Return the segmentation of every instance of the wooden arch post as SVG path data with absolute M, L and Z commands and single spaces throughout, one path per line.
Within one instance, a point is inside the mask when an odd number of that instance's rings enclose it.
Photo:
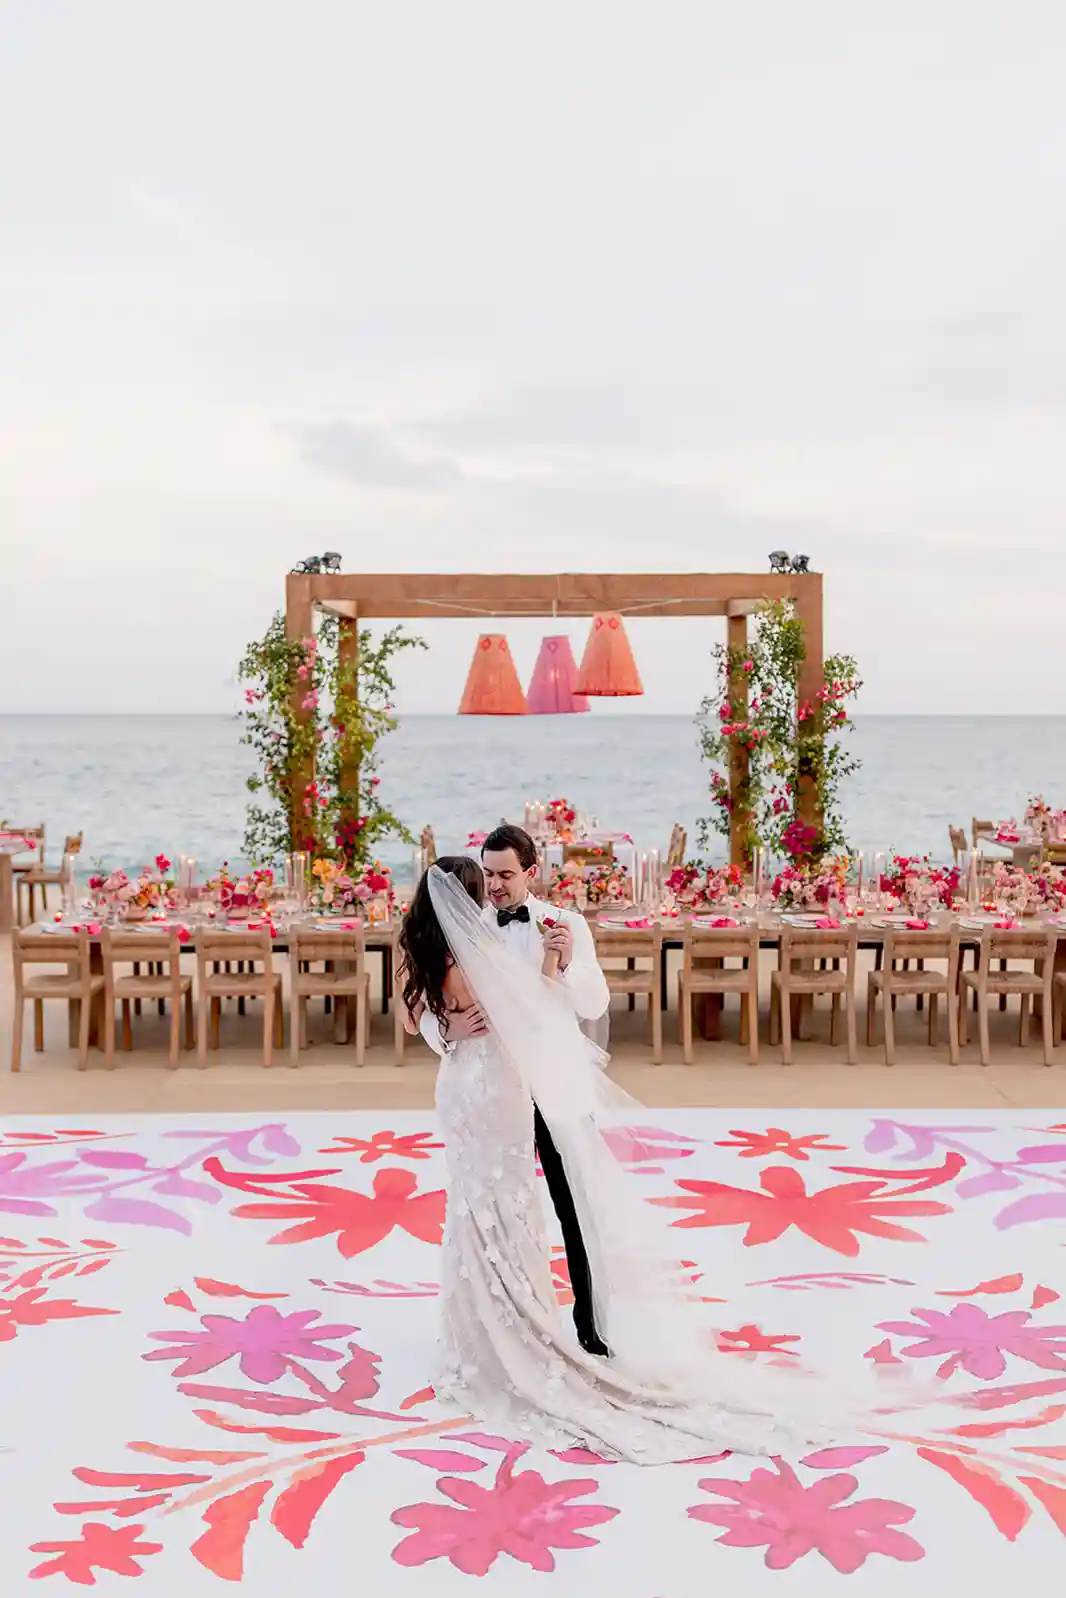
M 805 652 L 798 679 L 798 709 L 805 701 L 816 707 L 823 683 L 823 577 L 818 573 L 486 574 L 355 574 L 328 572 L 288 575 L 286 593 L 286 632 L 291 640 L 311 635 L 316 607 L 341 617 L 340 640 L 342 659 L 357 667 L 359 622 L 379 619 L 472 618 L 583 618 L 612 610 L 631 617 L 725 616 L 731 648 L 747 647 L 747 617 L 762 601 L 792 600 L 803 627 Z M 729 780 L 733 804 L 730 849 L 732 861 L 743 860 L 745 821 L 742 802 L 747 768 L 746 755 L 731 762 Z M 313 757 L 291 771 L 290 824 L 294 844 L 305 835 L 304 802 L 315 773 Z M 818 784 L 809 778 L 801 780 L 796 798 L 796 814 L 817 827 L 821 822 Z M 294 694 L 293 714 L 299 725 L 306 725 L 311 715 Z M 734 705 L 747 709 L 747 695 L 739 683 L 730 690 Z M 358 785 L 358 769 L 348 769 L 343 778 L 353 791 Z

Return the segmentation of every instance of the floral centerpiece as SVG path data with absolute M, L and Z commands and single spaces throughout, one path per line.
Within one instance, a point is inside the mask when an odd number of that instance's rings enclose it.
M 817 864 L 798 864 L 793 862 L 785 866 L 773 881 L 772 894 L 775 901 L 782 909 L 824 909 L 835 900 L 843 904 L 847 893 L 849 861 L 845 855 L 824 859 Z
M 263 866 L 236 878 L 229 870 L 228 863 L 224 862 L 217 873 L 205 885 L 206 891 L 217 899 L 218 905 L 231 919 L 240 919 L 264 908 L 274 896 L 274 872 L 269 868 Z
M 1051 810 L 1042 795 L 1030 796 L 1025 812 L 1024 819 L 1026 827 L 1038 837 L 1045 838 L 1049 835 L 1051 824 Z
M 566 841 L 570 838 L 577 818 L 577 811 L 566 798 L 556 798 L 548 802 L 546 821 L 558 839 Z
M 890 894 L 915 912 L 931 902 L 936 902 L 946 909 L 951 909 L 960 887 L 961 872 L 959 867 L 933 865 L 929 857 L 899 855 L 892 859 L 888 871 L 882 874 L 880 885 L 881 891 Z
M 151 912 L 164 908 L 174 887 L 173 879 L 168 876 L 171 863 L 162 852 L 155 857 L 154 866 L 143 867 L 137 876 L 131 879 L 123 869 L 106 873 L 100 868 L 89 877 L 89 887 L 94 908 L 105 913 L 131 920 L 146 918 Z
M 573 861 L 553 870 L 549 885 L 549 896 L 553 904 L 582 908 L 586 905 L 625 904 L 632 902 L 632 886 L 630 878 L 623 865 L 616 860 L 607 860 L 601 864 L 582 866 Z
M 319 858 L 312 865 L 312 902 L 317 909 L 332 913 L 365 913 L 369 919 L 387 919 L 391 914 L 396 899 L 390 869 L 378 861 L 350 868 L 334 860 Z
M 1059 911 L 1066 907 L 1066 870 L 1046 862 L 1031 872 L 1001 861 L 993 868 L 991 884 L 991 900 L 1017 915 L 1042 911 Z
M 692 911 L 710 908 L 729 898 L 735 898 L 743 890 L 743 875 L 739 867 L 734 865 L 716 866 L 691 860 L 685 865 L 675 868 L 666 879 L 665 886 L 681 908 Z

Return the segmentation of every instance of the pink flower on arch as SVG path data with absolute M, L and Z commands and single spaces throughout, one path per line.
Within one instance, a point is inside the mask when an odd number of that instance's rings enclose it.
M 1066 1326 L 1039 1327 L 1030 1325 L 1032 1317 L 1029 1311 L 1014 1311 L 992 1316 L 975 1304 L 961 1302 L 948 1311 L 914 1309 L 915 1322 L 882 1323 L 879 1328 L 894 1335 L 919 1339 L 900 1351 L 908 1358 L 945 1358 L 936 1375 L 946 1381 L 959 1367 L 977 1379 L 992 1380 L 1004 1374 L 1007 1353 L 1045 1370 L 1066 1371 Z
M 283 1315 L 272 1305 L 257 1305 L 242 1319 L 216 1315 L 201 1316 L 203 1330 L 148 1333 L 150 1339 L 175 1345 L 144 1354 L 145 1361 L 180 1359 L 172 1374 L 181 1378 L 203 1374 L 238 1356 L 243 1376 L 265 1386 L 285 1375 L 290 1360 L 337 1362 L 344 1358 L 344 1352 L 323 1346 L 328 1341 L 349 1336 L 358 1328 L 346 1325 L 311 1325 L 319 1316 L 317 1309 Z
M 596 1504 L 575 1505 L 571 1501 L 598 1489 L 596 1479 L 574 1479 L 548 1483 L 537 1471 L 514 1472 L 514 1460 L 510 1456 L 501 1461 L 494 1484 L 487 1488 L 467 1479 L 446 1476 L 438 1481 L 438 1489 L 459 1508 L 432 1502 L 398 1508 L 392 1515 L 392 1522 L 415 1532 L 394 1549 L 392 1558 L 407 1567 L 425 1564 L 438 1557 L 446 1557 L 458 1571 L 483 1577 L 502 1553 L 543 1573 L 555 1570 L 554 1549 L 577 1549 L 597 1546 L 595 1539 L 584 1534 L 586 1529 L 607 1522 L 620 1512 L 615 1508 Z
M 702 1479 L 698 1485 L 704 1491 L 732 1502 L 719 1506 L 701 1503 L 687 1509 L 690 1518 L 726 1528 L 717 1541 L 729 1547 L 765 1548 L 764 1565 L 771 1570 L 784 1570 L 815 1550 L 840 1573 L 853 1574 L 874 1553 L 907 1563 L 922 1559 L 926 1552 L 911 1536 L 895 1528 L 912 1520 L 914 1508 L 891 1500 L 867 1498 L 850 1504 L 844 1503 L 859 1487 L 856 1476 L 845 1473 L 824 1477 L 806 1488 L 793 1468 L 778 1459 L 775 1472 L 760 1467 L 746 1482 L 715 1478 Z

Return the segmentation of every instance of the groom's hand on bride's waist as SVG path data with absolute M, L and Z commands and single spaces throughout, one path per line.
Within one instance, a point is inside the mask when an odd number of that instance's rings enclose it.
M 441 1026 L 442 1034 L 446 1042 L 450 1044 L 485 1035 L 488 1029 L 486 1020 L 480 1007 L 475 1004 L 467 1008 L 448 1012 L 444 1018 Z

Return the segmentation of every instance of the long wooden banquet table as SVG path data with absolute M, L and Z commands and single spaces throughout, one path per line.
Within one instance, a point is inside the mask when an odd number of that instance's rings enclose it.
M 593 927 L 647 934 L 650 947 L 657 932 L 662 932 L 662 1005 L 667 1008 L 666 964 L 669 951 L 683 951 L 689 932 L 707 932 L 720 918 L 713 913 L 642 916 L 636 910 L 605 913 L 590 908 L 585 917 Z M 403 920 L 395 916 L 391 921 L 364 923 L 365 948 L 381 958 L 381 1010 L 388 1015 L 394 987 L 396 946 Z M 891 930 L 905 930 L 910 916 L 875 911 L 848 918 L 845 925 L 855 922 L 858 927 L 858 949 L 877 952 Z M 930 931 L 946 931 L 957 924 L 963 949 L 977 951 L 983 933 L 1002 921 L 997 912 L 942 915 L 930 922 Z M 758 915 L 760 950 L 778 950 L 786 927 L 807 930 L 817 929 L 818 916 L 800 912 Z M 37 922 L 28 932 L 43 937 L 80 928 L 89 931 L 90 967 L 96 973 L 103 971 L 102 935 L 98 925 L 85 915 L 79 920 Z M 1066 969 L 1066 911 L 1051 917 L 1027 917 L 1017 925 L 1019 931 L 1054 926 L 1058 931 L 1056 968 Z M 189 931 L 189 943 L 182 952 L 194 957 L 196 926 L 174 914 L 167 919 L 136 923 L 151 932 L 183 927 Z M 701 1030 L 705 1039 L 717 1038 L 720 1002 L 704 1005 Z M 290 945 L 290 928 L 278 927 L 271 941 L 274 953 L 287 954 Z M 321 930 L 335 919 L 312 916 L 300 923 L 304 928 Z M 753 917 L 741 910 L 729 918 L 740 929 L 751 928 Z M 234 934 L 250 930 L 249 922 L 233 922 Z M 211 930 L 228 930 L 212 920 L 208 925 Z M 90 1041 L 98 1041 L 95 1016 Z M 334 923 L 340 928 L 350 918 L 337 917 Z

